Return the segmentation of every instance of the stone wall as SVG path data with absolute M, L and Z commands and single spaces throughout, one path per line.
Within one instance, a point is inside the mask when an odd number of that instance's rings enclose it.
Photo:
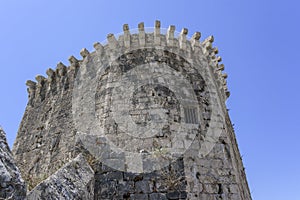
M 95 174 L 94 199 L 251 199 L 240 155 L 226 107 L 225 102 L 229 94 L 226 84 L 227 75 L 222 73 L 224 65 L 220 64 L 221 58 L 217 55 L 218 49 L 212 47 L 213 37 L 209 37 L 203 41 L 199 41 L 201 35 L 198 31 L 189 40 L 187 36 L 188 30 L 183 28 L 176 38 L 175 26 L 171 26 L 166 30 L 160 28 L 160 22 L 156 21 L 152 32 L 145 32 L 144 23 L 139 23 L 138 33 L 131 33 L 127 24 L 123 26 L 124 33 L 118 38 L 109 33 L 106 44 L 94 43 L 95 51 L 90 53 L 86 48 L 81 51 L 82 61 L 71 56 L 68 68 L 60 62 L 55 70 L 47 69 L 48 77 L 36 76 L 37 82 L 27 81 L 29 100 L 13 149 L 14 156 L 30 190 L 37 184 L 51 175 L 82 152 L 93 169 Z M 123 104 L 127 98 L 128 102 L 130 109 Z M 128 118 L 132 120 L 125 123 Z

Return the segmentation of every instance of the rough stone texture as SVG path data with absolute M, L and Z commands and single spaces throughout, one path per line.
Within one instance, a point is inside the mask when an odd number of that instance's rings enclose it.
M 196 33 L 189 41 L 186 36 L 188 30 L 184 28 L 178 38 L 173 37 L 175 27 L 171 27 L 166 35 L 160 33 L 160 23 L 157 21 L 153 33 L 145 33 L 143 24 L 139 24 L 139 34 L 129 34 L 128 25 L 124 26 L 124 34 L 116 39 L 112 34 L 108 34 L 108 43 L 103 46 L 97 42 L 94 46 L 96 50 L 90 53 L 85 49 L 81 50 L 82 60 L 70 58 L 71 65 L 67 67 L 60 62 L 55 70 L 47 69 L 48 77 L 36 76 L 37 83 L 31 81 L 27 81 L 29 100 L 18 133 L 13 149 L 13 154 L 28 185 L 30 190 L 38 183 L 56 171 L 79 154 L 83 153 L 93 168 L 95 175 L 94 199 L 226 199 L 233 200 L 238 199 L 247 200 L 251 198 L 242 162 L 233 130 L 226 107 L 225 102 L 229 94 L 226 83 L 227 75 L 222 73 L 224 66 L 220 64 L 221 58 L 216 55 L 218 50 L 212 47 L 213 37 L 208 38 L 199 43 L 200 33 Z M 155 137 L 138 140 L 123 131 L 113 118 L 112 110 L 123 109 L 112 98 L 114 88 L 109 86 L 119 83 L 119 77 L 130 71 L 138 70 L 140 66 L 151 66 L 156 64 L 168 66 L 174 73 L 184 76 L 192 88 L 195 95 L 198 118 L 192 117 L 190 113 L 196 111 L 186 107 L 184 111 L 179 105 L 179 99 L 175 91 L 185 87 L 182 83 L 174 90 L 164 87 L 167 80 L 154 79 L 152 84 L 144 85 L 132 93 L 130 117 L 136 126 L 140 128 L 146 125 L 150 119 L 148 111 L 154 108 L 166 110 L 165 114 L 168 124 Z M 171 164 L 150 172 L 138 173 L 129 172 L 124 169 L 137 167 L 138 171 L 142 169 L 147 170 L 152 169 L 151 161 L 140 159 L 149 152 L 159 153 L 161 157 L 165 156 L 161 150 L 181 145 L 185 151 L 174 159 Z M 114 145 L 129 152 L 142 152 L 140 157 L 133 156 L 132 160 L 139 159 L 143 160 L 141 166 L 131 166 L 125 162 L 128 158 L 125 154 L 109 151 L 109 146 L 102 137 L 94 137 L 89 131 L 83 142 L 79 136 L 82 127 L 89 129 L 98 126 L 102 128 L 105 135 Z M 76 92 L 76 81 L 80 82 L 95 77 L 97 70 L 98 65 L 103 72 L 92 85 L 95 89 L 93 96 L 95 102 L 85 101 L 76 108 L 72 101 Z M 191 144 L 186 150 L 186 141 L 180 140 L 172 140 L 174 131 L 178 130 L 178 125 L 182 122 L 193 124 L 196 120 L 200 122 L 199 126 L 183 131 L 187 136 L 195 134 Z M 81 109 L 86 104 L 95 109 L 96 126 L 89 119 L 89 113 Z M 82 86 L 81 90 L 87 88 L 83 96 L 88 96 L 91 88 Z M 167 74 L 169 72 L 163 68 L 151 68 Z M 79 118 L 73 117 L 74 106 L 76 111 L 80 113 Z M 150 79 L 150 74 L 145 71 L 140 75 Z M 90 157 L 89 153 L 93 155 L 101 154 L 101 159 Z M 87 146 L 85 142 L 94 142 L 94 145 Z M 131 85 L 127 82 L 121 82 L 125 87 Z M 219 137 L 212 137 L 215 132 Z M 171 79 L 176 83 L 177 79 Z
M 86 200 L 94 198 L 94 173 L 90 166 L 82 155 L 80 155 L 68 163 L 52 175 L 45 180 L 40 183 L 27 195 L 27 199 L 44 200 L 61 200 L 66 199 L 64 200 L 75 199 L 86 199 Z
M 12 154 L 7 143 L 5 133 L 1 127 L 0 128 L 0 199 L 2 199 L 21 200 L 25 198 L 26 194 L 26 188 L 24 180 L 22 178 L 19 170 L 15 163 L 14 158 L 13 160 Z
M 178 192 L 180 197 L 186 196 L 186 182 L 183 169 L 183 159 L 179 159 L 177 162 L 173 163 L 169 166 L 161 170 L 150 173 L 143 173 L 143 174 L 123 172 L 117 171 L 104 165 L 100 165 L 96 167 L 97 170 L 95 176 L 95 199 L 153 199 L 170 199 L 174 196 L 173 192 Z

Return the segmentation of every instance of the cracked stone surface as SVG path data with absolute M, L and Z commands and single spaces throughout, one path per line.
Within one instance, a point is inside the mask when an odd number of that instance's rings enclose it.
M 8 199 L 21 200 L 25 198 L 26 194 L 26 188 L 25 183 L 21 176 L 20 172 L 14 160 L 6 139 L 6 135 L 2 128 L 0 126 L 0 199 Z
M 94 172 L 85 159 L 81 154 L 60 169 L 55 173 L 39 184 L 27 195 L 27 199 L 53 200 L 74 199 L 94 199 Z

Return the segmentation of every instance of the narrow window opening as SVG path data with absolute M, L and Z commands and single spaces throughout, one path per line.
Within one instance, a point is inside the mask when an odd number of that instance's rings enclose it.
M 198 123 L 198 119 L 197 115 L 196 108 L 191 108 L 191 107 L 189 108 L 184 108 L 184 110 L 185 122 L 189 124 L 196 124 Z

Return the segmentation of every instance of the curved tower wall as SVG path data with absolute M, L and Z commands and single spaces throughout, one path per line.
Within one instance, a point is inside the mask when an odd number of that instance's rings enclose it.
M 184 28 L 180 33 L 176 33 L 174 25 L 162 30 L 157 20 L 152 31 L 145 30 L 143 22 L 138 25 L 138 31 L 132 32 L 126 23 L 123 27 L 124 32 L 118 37 L 108 33 L 106 44 L 95 43 L 93 53 L 84 48 L 81 52 L 82 60 L 71 56 L 69 66 L 59 63 L 56 69 L 47 69 L 48 77 L 36 76 L 36 82 L 27 80 L 28 92 L 28 103 L 13 148 L 13 153 L 24 178 L 31 188 L 56 171 L 79 154 L 83 153 L 95 172 L 95 199 L 251 199 L 243 166 L 232 125 L 226 107 L 225 102 L 229 95 L 226 83 L 227 74 L 223 73 L 224 68 L 217 48 L 212 46 L 213 40 L 211 36 L 200 42 L 201 33 L 197 32 L 189 39 L 187 36 L 188 30 Z

